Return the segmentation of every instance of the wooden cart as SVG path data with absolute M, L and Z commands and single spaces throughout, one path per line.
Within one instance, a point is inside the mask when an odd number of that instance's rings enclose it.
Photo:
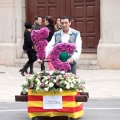
M 50 112 L 54 114 L 54 115 L 51 116 L 49 113 L 47 115 L 47 111 L 42 108 L 42 103 L 40 107 L 39 104 L 42 102 L 42 95 L 44 95 L 44 93 L 32 93 L 30 89 L 28 93 L 29 94 L 23 95 L 15 95 L 15 101 L 23 101 L 28 102 L 28 113 L 30 118 L 32 118 L 32 120 L 78 120 L 81 115 L 82 117 L 83 113 L 83 108 L 79 108 L 82 106 L 82 103 L 80 102 L 87 102 L 89 97 L 89 93 L 87 92 L 80 92 L 75 95 L 72 95 L 71 99 L 72 99 L 74 105 L 77 104 L 75 105 L 79 105 L 81 104 L 78 109 L 80 110 L 79 113 L 80 114 L 79 117 L 77 117 L 74 111 L 74 108 L 73 108 L 70 110 L 74 112 L 70 112 L 70 114 L 68 114 L 63 110 L 59 110 L 59 112 L 55 112 L 52 108 Z M 35 114 L 36 110 L 37 109 L 30 110 L 30 108 L 35 108 L 36 107 L 38 108 L 39 106 L 40 108 L 38 111 L 40 112 L 36 113 Z M 65 90 L 66 95 L 65 93 L 66 96 L 65 97 L 63 96 L 62 95 L 63 99 L 67 99 L 65 98 L 69 97 L 68 92 L 67 94 Z M 68 103 L 72 101 L 70 100 L 67 101 Z M 51 95 L 51 93 L 49 94 L 48 92 L 47 95 Z M 55 93 L 54 93 L 55 95 L 57 94 Z M 67 106 L 68 108 L 70 107 L 68 106 Z

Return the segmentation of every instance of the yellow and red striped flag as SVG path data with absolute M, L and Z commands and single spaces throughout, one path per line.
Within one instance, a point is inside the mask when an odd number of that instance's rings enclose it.
M 75 96 L 78 94 L 77 91 L 63 90 L 65 91 L 59 92 L 42 92 L 38 91 L 37 93 L 33 93 L 32 90 L 28 90 L 28 114 L 30 118 L 32 118 L 38 116 L 47 116 L 51 117 L 60 116 L 66 116 L 74 118 L 78 118 L 84 115 L 83 106 L 84 105 L 80 102 L 76 102 L 75 100 Z M 43 109 L 43 96 L 54 96 L 57 95 L 61 95 L 62 97 L 62 109 L 52 109 L 52 107 L 51 105 L 51 109 Z

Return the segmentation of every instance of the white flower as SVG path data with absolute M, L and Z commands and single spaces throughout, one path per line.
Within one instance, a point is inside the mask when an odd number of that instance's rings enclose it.
M 38 85 L 40 82 L 40 81 L 37 77 L 36 80 Z
M 56 79 L 54 79 L 53 82 L 56 83 Z
M 25 88 L 24 87 L 22 91 L 25 93 L 29 92 L 27 91 L 29 90 Z
M 61 76 L 63 75 L 58 75 L 59 78 L 63 77 Z
M 41 73 L 40 72 L 36 72 L 37 75 Z
M 69 81 L 67 82 L 72 83 L 72 80 L 70 79 L 67 80 Z
M 70 84 L 70 87 L 73 88 L 74 88 L 74 84 Z
M 41 82 L 40 81 L 39 86 L 41 86 Z
M 62 92 L 63 90 L 64 89 L 60 88 L 59 91 Z
M 27 85 L 28 84 L 26 80 L 25 80 L 23 84 L 23 85 Z
M 37 92 L 39 90 L 39 86 L 37 86 L 36 89 Z
M 54 71 L 48 71 L 50 76 L 51 75 L 52 75 Z
M 46 91 L 50 90 L 49 89 L 48 87 L 43 89 Z
M 46 79 L 42 79 L 43 84 L 45 80 Z
M 76 81 L 74 78 L 72 81 L 75 85 Z
M 47 76 L 44 76 L 44 79 L 47 80 Z
M 27 78 L 32 79 L 35 77 L 33 75 L 28 75 L 30 76 Z
M 48 81 L 46 81 L 45 84 L 48 84 Z
M 64 82 L 66 85 L 69 84 L 67 81 Z
M 81 82 L 80 79 L 75 80 L 78 81 L 79 84 Z
M 61 71 L 61 74 L 65 74 L 65 72 L 63 71 Z
M 66 86 L 67 89 L 70 89 L 70 85 L 68 83 Z
M 55 85 L 51 82 L 50 81 L 49 86 L 50 88 L 54 86 Z

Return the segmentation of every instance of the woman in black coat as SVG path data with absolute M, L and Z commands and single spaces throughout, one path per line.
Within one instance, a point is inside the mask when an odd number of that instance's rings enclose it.
M 33 64 L 36 60 L 37 59 L 35 49 L 34 51 L 34 46 L 32 41 L 31 38 L 32 24 L 31 22 L 26 22 L 25 24 L 25 28 L 26 28 L 24 32 L 24 39 L 23 50 L 27 53 L 28 59 L 27 63 L 26 63 L 22 69 L 20 69 L 19 73 L 20 71 L 22 76 L 23 75 L 24 77 L 24 72 L 26 72 L 28 67 L 30 67 L 30 71 L 29 74 L 33 74 L 34 73 L 33 70 Z
M 55 29 L 54 25 L 55 27 L 54 20 L 52 17 L 53 16 L 46 16 L 45 19 L 45 27 L 46 27 L 50 30 L 48 38 L 47 37 L 48 42 L 50 42 L 53 35 L 55 31 Z M 46 63 L 48 64 L 50 70 L 53 70 L 54 68 L 51 63 L 51 62 Z M 48 55 L 47 59 L 50 59 L 50 55 Z
M 55 31 L 55 26 L 54 28 L 55 24 L 54 26 L 54 21 L 52 17 L 53 16 L 46 16 L 45 19 L 45 27 L 46 27 L 50 30 L 48 38 L 47 39 L 49 43 Z

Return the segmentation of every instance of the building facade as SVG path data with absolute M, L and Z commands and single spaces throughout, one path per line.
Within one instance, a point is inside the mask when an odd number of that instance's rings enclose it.
M 1 18 L 0 21 L 1 25 L 0 30 L 0 64 L 3 65 L 14 65 L 15 63 L 15 59 L 19 58 L 23 58 L 23 52 L 22 47 L 23 43 L 24 23 L 26 20 L 26 4 L 25 0 L 0 0 L 0 14 Z M 118 14 L 120 11 L 120 0 L 100 0 L 100 37 L 99 42 L 96 49 L 97 51 L 97 62 L 100 67 L 104 69 L 120 69 L 120 23 L 120 15 Z M 85 1 L 87 0 L 82 0 Z M 73 1 L 75 0 L 71 0 Z M 96 0 L 92 0 L 94 1 Z

